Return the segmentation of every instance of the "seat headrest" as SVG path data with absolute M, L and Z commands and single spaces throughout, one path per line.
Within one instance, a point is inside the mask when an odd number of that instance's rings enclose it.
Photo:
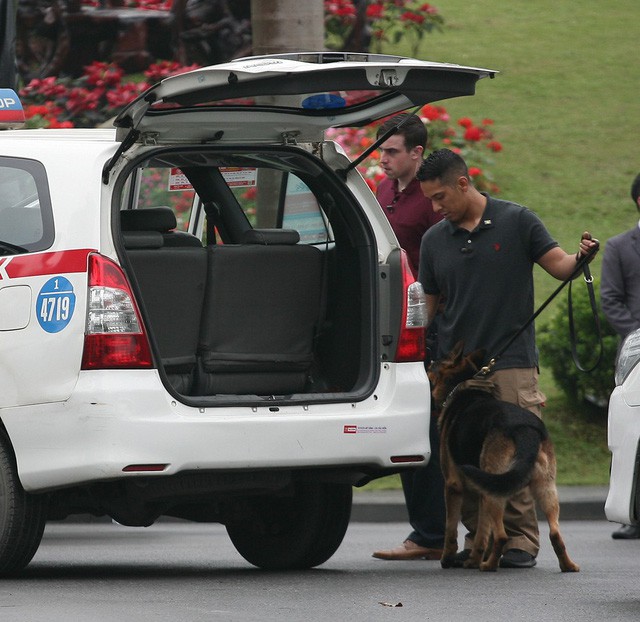
M 250 229 L 245 231 L 240 242 L 243 244 L 273 245 L 295 245 L 301 240 L 297 230 L 287 229 Z
M 120 211 L 121 227 L 122 231 L 156 231 L 161 233 L 165 233 L 176 228 L 177 224 L 175 215 L 171 208 L 167 207 L 150 208 L 129 210 Z
M 126 249 L 134 249 L 138 250 L 147 249 L 158 249 L 163 247 L 163 238 L 162 234 L 156 231 L 123 231 L 123 241 Z

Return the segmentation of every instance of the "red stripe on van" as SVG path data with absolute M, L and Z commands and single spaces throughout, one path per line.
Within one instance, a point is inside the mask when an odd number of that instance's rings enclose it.
M 0 260 L 0 280 L 4 279 L 3 274 L 7 275 L 9 279 L 56 274 L 87 272 L 87 257 L 95 249 L 76 249 L 72 250 L 6 257 Z

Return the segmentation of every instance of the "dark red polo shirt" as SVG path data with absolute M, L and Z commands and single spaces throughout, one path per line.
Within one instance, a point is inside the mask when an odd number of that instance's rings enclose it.
M 423 234 L 434 224 L 443 218 L 433 211 L 431 201 L 424 196 L 420 187 L 420 183 L 415 179 L 402 191 L 398 191 L 398 181 L 386 177 L 379 185 L 377 191 L 377 197 L 395 233 L 401 247 L 406 251 L 413 274 L 416 279 L 418 272 L 420 245 Z

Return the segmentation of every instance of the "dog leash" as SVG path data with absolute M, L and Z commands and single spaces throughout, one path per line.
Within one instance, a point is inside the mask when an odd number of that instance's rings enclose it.
M 569 283 L 568 296 L 568 314 L 570 338 L 572 351 L 572 357 L 578 370 L 589 373 L 595 369 L 601 361 L 603 354 L 603 346 L 601 326 L 595 296 L 593 285 L 593 278 L 586 263 L 583 268 L 584 272 L 584 278 L 587 288 L 592 315 L 595 328 L 598 339 L 598 354 L 594 363 L 589 367 L 584 367 L 580 362 L 577 351 L 577 343 L 574 320 L 571 283 Z
M 547 299 L 516 332 L 489 362 L 478 371 L 474 377 L 484 377 L 490 374 L 496 363 L 511 345 L 535 320 L 568 283 L 569 285 L 569 295 L 568 299 L 569 311 L 569 326 L 573 360 L 576 366 L 580 371 L 587 372 L 593 371 L 601 361 L 603 348 L 601 328 L 593 286 L 593 279 L 588 264 L 599 248 L 599 244 L 591 248 L 576 262 L 576 266 L 568 278 L 563 281 Z M 590 303 L 598 338 L 599 351 L 595 364 L 588 368 L 583 367 L 578 359 L 576 342 L 571 293 L 571 281 L 582 271 L 589 295 Z

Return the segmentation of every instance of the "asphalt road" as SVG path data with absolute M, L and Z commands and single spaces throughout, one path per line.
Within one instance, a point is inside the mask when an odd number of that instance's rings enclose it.
M 408 530 L 404 523 L 352 523 L 339 551 L 325 565 L 311 571 L 268 573 L 253 568 L 235 552 L 222 526 L 163 522 L 146 529 L 122 527 L 111 523 L 75 524 L 71 523 L 49 524 L 37 555 L 21 577 L 0 581 L 0 621 L 47 622 L 78 620 L 90 622 L 202 621 L 285 622 L 409 620 L 458 622 L 534 620 L 538 622 L 577 620 L 581 622 L 640 619 L 640 541 L 613 541 L 609 535 L 615 526 L 601 520 L 585 521 L 563 521 L 563 532 L 570 554 L 583 570 L 577 574 L 561 574 L 545 533 L 537 568 L 529 570 L 499 570 L 496 574 L 467 570 L 442 570 L 437 561 L 387 562 L 371 558 L 372 549 L 400 542 Z

